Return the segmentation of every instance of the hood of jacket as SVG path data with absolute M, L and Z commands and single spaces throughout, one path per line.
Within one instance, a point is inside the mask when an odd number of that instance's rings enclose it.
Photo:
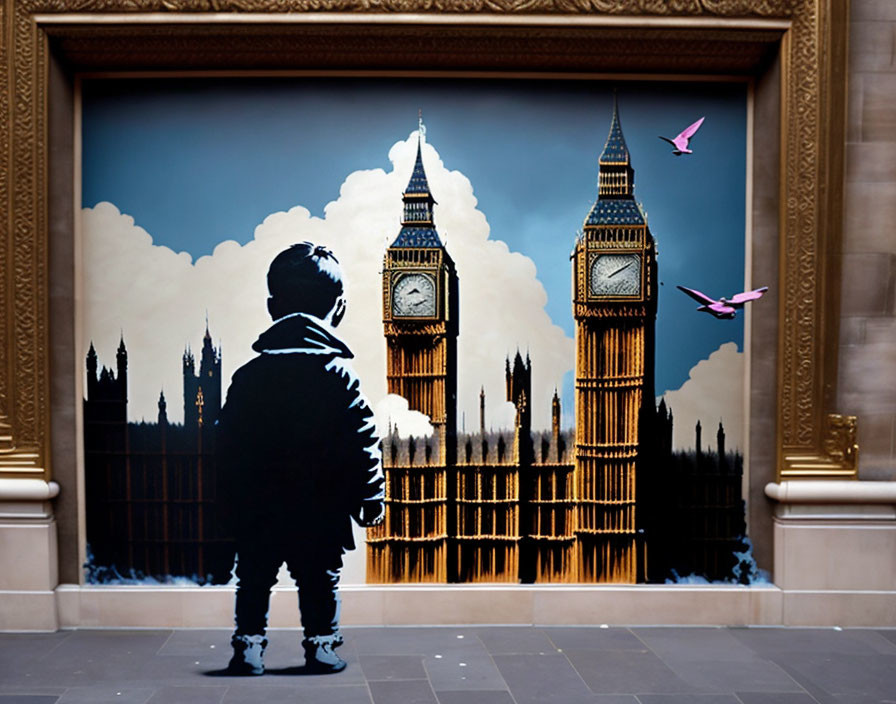
M 278 319 L 270 328 L 260 335 L 251 348 L 257 352 L 268 354 L 298 354 L 321 355 L 350 359 L 354 356 L 345 343 L 335 336 L 333 328 L 321 319 L 306 313 L 296 313 Z

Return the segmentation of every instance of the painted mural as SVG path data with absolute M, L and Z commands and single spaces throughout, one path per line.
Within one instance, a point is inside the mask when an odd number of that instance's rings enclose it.
M 252 423 L 225 421 L 238 390 L 235 373 L 272 350 L 259 345 L 271 324 L 304 310 L 277 315 L 267 305 L 270 263 L 297 242 L 324 249 L 337 259 L 345 306 L 336 323 L 381 439 L 383 517 L 359 514 L 341 547 L 359 546 L 342 557 L 342 583 L 527 583 L 754 582 L 763 578 L 750 553 L 744 498 L 744 316 L 764 303 L 745 270 L 746 86 L 738 84 L 350 80 L 340 79 L 244 81 L 203 79 L 190 82 L 86 80 L 83 89 L 84 438 L 89 582 L 224 583 L 230 579 L 236 545 L 221 487 L 236 436 Z M 305 428 L 328 397 L 310 388 L 283 406 L 286 377 L 269 387 L 255 385 L 252 418 L 304 417 Z M 273 445 L 271 438 L 258 446 L 259 467 Z M 320 312 L 327 334 L 335 334 L 332 315 Z

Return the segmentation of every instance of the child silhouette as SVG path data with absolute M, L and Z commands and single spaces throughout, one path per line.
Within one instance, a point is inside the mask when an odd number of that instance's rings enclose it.
M 337 586 L 344 552 L 354 548 L 351 517 L 364 527 L 380 523 L 384 512 L 381 456 L 373 416 L 348 361 L 353 355 L 334 332 L 345 312 L 341 268 L 330 250 L 304 241 L 280 253 L 271 263 L 267 278 L 269 291 L 268 309 L 274 323 L 252 346 L 258 355 L 240 368 L 233 376 L 218 422 L 217 457 L 217 501 L 227 531 L 235 540 L 237 554 L 234 653 L 227 670 L 233 674 L 262 675 L 270 591 L 283 561 L 297 584 L 307 671 L 318 673 L 339 672 L 347 665 L 334 651 L 343 642 L 338 630 Z

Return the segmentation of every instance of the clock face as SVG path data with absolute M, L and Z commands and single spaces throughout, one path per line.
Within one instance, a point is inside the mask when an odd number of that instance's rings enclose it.
M 636 254 L 603 254 L 595 257 L 592 261 L 589 282 L 590 294 L 597 296 L 636 296 L 640 294 L 641 288 L 641 257 Z
M 401 276 L 393 285 L 392 300 L 392 314 L 397 317 L 436 317 L 436 294 L 434 281 L 431 276 L 419 273 L 410 273 Z

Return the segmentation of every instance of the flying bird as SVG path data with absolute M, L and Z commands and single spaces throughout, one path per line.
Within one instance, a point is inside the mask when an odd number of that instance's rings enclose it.
M 694 153 L 688 147 L 689 141 L 701 126 L 705 118 L 704 116 L 686 128 L 673 139 L 661 136 L 658 137 L 674 146 L 673 154 L 677 156 L 683 154 L 689 154 Z
M 696 290 L 687 288 L 680 285 L 676 287 L 695 300 L 702 304 L 697 310 L 708 313 L 719 319 L 732 319 L 736 317 L 736 311 L 743 308 L 746 303 L 758 299 L 768 290 L 767 286 L 750 291 L 736 294 L 729 299 L 724 297 L 716 300 Z

